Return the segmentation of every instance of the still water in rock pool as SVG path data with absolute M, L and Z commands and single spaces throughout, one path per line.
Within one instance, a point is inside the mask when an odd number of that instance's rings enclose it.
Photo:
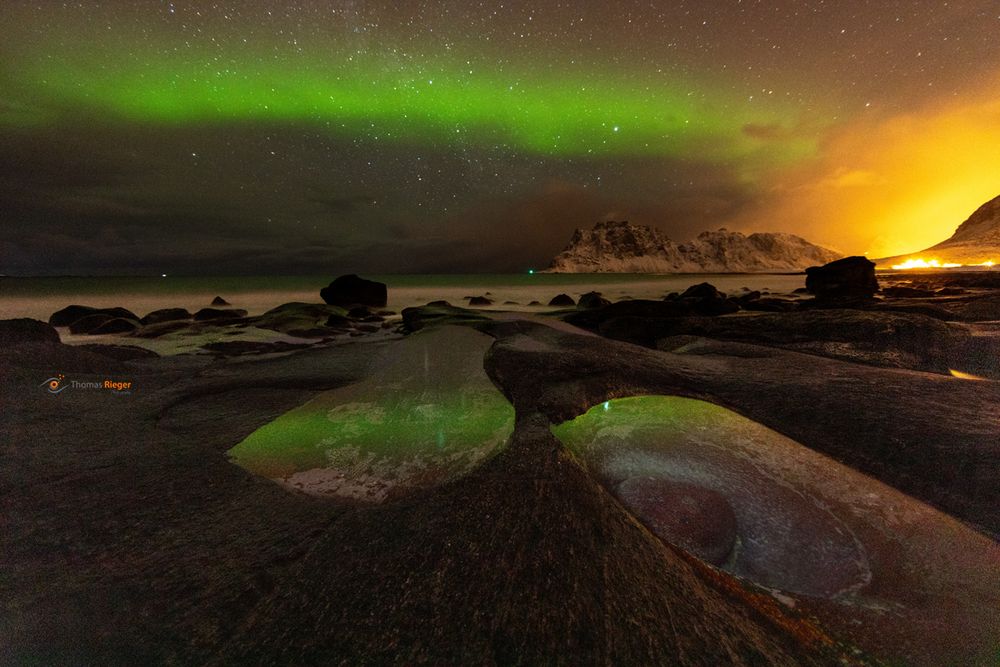
M 445 327 L 432 331 L 422 332 L 390 345 L 363 382 L 325 392 L 259 429 L 229 451 L 232 460 L 247 470 L 307 493 L 334 496 L 368 502 L 381 502 L 410 490 L 436 485 L 465 474 L 502 447 L 514 429 L 514 409 L 492 383 L 483 369 L 483 358 L 493 339 L 468 328 Z

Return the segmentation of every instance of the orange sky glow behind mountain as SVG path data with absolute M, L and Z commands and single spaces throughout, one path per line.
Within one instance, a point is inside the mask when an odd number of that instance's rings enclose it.
M 764 176 L 765 193 L 756 207 L 742 215 L 735 225 L 746 230 L 777 229 L 797 233 L 818 244 L 847 253 L 864 254 L 874 258 L 914 253 L 947 239 L 964 220 L 983 203 L 1000 194 L 1000 77 L 995 78 L 977 94 L 951 98 L 904 114 L 881 117 L 874 115 L 836 127 L 821 141 L 818 158 Z

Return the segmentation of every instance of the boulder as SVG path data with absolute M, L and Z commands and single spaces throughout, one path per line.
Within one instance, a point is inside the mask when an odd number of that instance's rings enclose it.
M 142 325 L 158 324 L 164 322 L 186 320 L 192 318 L 192 314 L 187 310 L 183 308 L 167 308 L 153 311 L 149 313 L 139 320 Z
M 232 305 L 220 296 L 215 296 L 210 305 L 213 306 L 229 306 Z
M 69 325 L 69 329 L 72 334 L 89 334 L 94 330 L 112 320 L 117 318 L 105 313 L 94 313 L 76 320 Z
M 105 308 L 97 308 L 79 305 L 71 305 L 52 314 L 49 319 L 49 324 L 56 327 L 68 326 L 77 320 L 89 315 L 98 314 L 105 314 L 112 317 L 139 320 L 138 316 L 126 309 L 121 307 Z
M 562 307 L 563 306 L 575 306 L 576 304 L 573 298 L 566 294 L 561 293 L 551 299 L 548 304 L 550 306 Z
M 209 321 L 230 320 L 241 319 L 247 315 L 247 311 L 242 309 L 223 309 L 203 308 L 194 314 L 194 321 Z
M 875 263 L 862 256 L 850 256 L 819 266 L 806 268 L 806 290 L 819 298 L 862 297 L 871 297 L 880 289 L 875 274 Z
M 354 305 L 371 306 L 381 308 L 387 305 L 387 286 L 382 283 L 364 279 L 354 274 L 339 276 L 325 288 L 320 291 L 320 295 L 325 303 L 346 307 Z
M 90 335 L 117 334 L 130 332 L 136 330 L 140 325 L 138 320 L 129 318 L 113 318 L 86 332 Z
M 474 296 L 469 299 L 469 306 L 488 306 L 493 304 L 492 300 L 484 296 Z
M 7 346 L 25 343 L 60 343 L 60 336 L 54 327 L 44 322 L 28 318 L 20 318 L 16 319 L 0 320 L 0 345 Z
M 612 304 L 609 300 L 603 297 L 600 292 L 595 292 L 593 291 L 583 294 L 580 298 L 577 306 L 582 309 L 591 309 L 603 307 Z
M 721 300 L 726 298 L 725 294 L 718 291 L 716 287 L 709 283 L 705 282 L 691 286 L 679 296 L 683 299 L 692 299 L 703 300 L 707 299 L 714 300 Z

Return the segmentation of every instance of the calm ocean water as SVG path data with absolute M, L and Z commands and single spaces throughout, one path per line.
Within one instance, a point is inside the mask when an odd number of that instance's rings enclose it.
M 193 311 L 207 306 L 215 296 L 221 296 L 233 305 L 257 314 L 289 301 L 320 302 L 319 290 L 335 276 L 182 277 L 78 277 L 0 278 L 0 318 L 30 317 L 46 321 L 51 313 L 72 303 L 100 307 L 122 306 L 140 315 L 159 308 L 183 307 Z M 396 310 L 441 299 L 464 306 L 464 297 L 488 294 L 496 306 L 511 309 L 538 310 L 523 305 L 535 300 L 545 304 L 558 293 L 566 293 L 575 298 L 586 292 L 597 291 L 613 301 L 620 298 L 661 298 L 671 291 L 681 291 L 691 285 L 708 281 L 724 292 L 737 293 L 743 288 L 788 292 L 804 285 L 804 275 L 772 274 L 690 274 L 668 275 L 636 274 L 477 274 L 473 275 L 377 275 L 364 276 L 388 284 L 388 309 Z M 518 305 L 503 305 L 510 300 Z

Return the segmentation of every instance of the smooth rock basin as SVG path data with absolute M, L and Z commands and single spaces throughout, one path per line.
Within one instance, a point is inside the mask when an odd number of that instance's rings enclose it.
M 552 427 L 552 431 L 652 533 L 710 563 L 773 591 L 784 603 L 799 607 L 858 642 L 912 664 L 933 664 L 996 654 L 996 609 L 1000 608 L 1000 546 L 937 510 L 736 413 L 708 402 L 672 396 L 640 396 L 603 402 L 574 419 Z M 942 625 L 953 629 L 946 638 L 939 630 Z
M 391 346 L 362 382 L 326 392 L 255 431 L 228 452 L 232 461 L 252 472 L 306 493 L 377 503 L 415 489 L 433 486 L 463 475 L 501 448 L 513 431 L 514 409 L 487 377 L 481 360 L 493 339 L 469 328 L 449 326 L 415 334 Z

